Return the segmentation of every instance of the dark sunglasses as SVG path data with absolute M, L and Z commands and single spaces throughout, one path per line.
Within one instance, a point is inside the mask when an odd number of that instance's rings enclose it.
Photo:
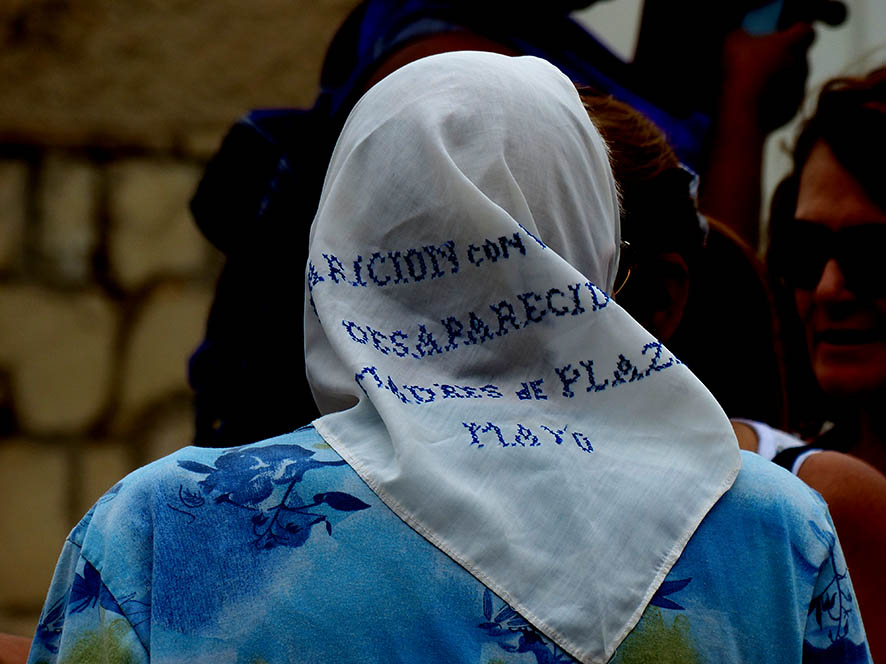
M 788 249 L 785 264 L 785 276 L 788 283 L 795 288 L 803 290 L 814 290 L 821 279 L 826 263 L 832 258 L 836 260 L 850 290 L 858 294 L 879 295 L 886 294 L 886 275 L 883 268 L 886 249 L 886 224 L 875 223 L 852 226 L 834 231 L 821 224 L 794 220 L 788 235 L 790 245 Z

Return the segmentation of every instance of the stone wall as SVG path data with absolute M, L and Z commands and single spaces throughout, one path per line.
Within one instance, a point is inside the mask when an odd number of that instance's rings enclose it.
M 0 5 L 0 132 L 0 632 L 32 634 L 63 538 L 99 495 L 130 470 L 189 443 L 192 436 L 191 396 L 186 383 L 186 360 L 201 338 L 221 259 L 194 227 L 186 206 L 207 159 L 230 124 L 249 107 L 306 105 L 314 98 L 321 59 L 331 35 L 355 1 L 235 0 L 10 0 Z

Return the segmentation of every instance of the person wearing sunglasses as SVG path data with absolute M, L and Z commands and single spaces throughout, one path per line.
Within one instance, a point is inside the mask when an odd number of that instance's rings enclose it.
M 794 171 L 780 184 L 773 199 L 768 265 L 773 278 L 792 306 L 785 312 L 787 334 L 794 324 L 799 343 L 786 344 L 805 353 L 794 357 L 794 407 L 806 416 L 800 419 L 821 428 L 810 436 L 812 445 L 788 449 L 773 458 L 820 492 L 829 503 L 857 588 L 875 662 L 886 656 L 886 578 L 880 565 L 886 550 L 886 399 L 886 277 L 883 273 L 886 232 L 886 170 L 882 157 L 886 146 L 886 66 L 860 78 L 838 78 L 824 85 L 814 114 L 804 125 L 793 153 Z M 803 369 L 816 381 L 811 387 L 802 388 Z

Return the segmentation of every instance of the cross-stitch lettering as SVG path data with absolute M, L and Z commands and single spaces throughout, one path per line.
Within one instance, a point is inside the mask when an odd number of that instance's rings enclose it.
M 627 382 L 633 382 L 644 378 L 645 374 L 639 372 L 630 360 L 620 353 L 616 368 L 613 372 L 612 388 Z
M 480 343 L 494 338 L 485 322 L 477 316 L 474 312 L 469 312 L 469 322 L 470 330 L 467 335 L 468 340 L 464 342 L 466 345 Z
M 512 436 L 508 434 L 499 426 L 492 422 L 461 422 L 471 438 L 468 446 L 474 446 L 480 449 L 485 448 L 487 444 L 504 448 L 513 447 L 539 447 L 543 445 L 538 436 L 528 427 L 521 423 L 516 423 L 516 433 Z M 594 449 L 589 438 L 583 433 L 573 431 L 571 435 L 573 441 L 580 450 L 587 453 L 592 453 Z M 539 425 L 539 429 L 546 431 L 553 437 L 553 443 L 561 447 L 564 442 L 568 425 L 560 429 L 552 429 L 544 425 Z
M 471 438 L 470 445 L 476 445 L 479 449 L 486 446 L 480 439 L 480 435 L 486 433 L 494 433 L 497 440 L 502 447 L 508 447 L 509 443 L 504 440 L 501 428 L 489 421 L 484 424 L 480 424 L 472 422 L 462 422 L 463 426 L 470 432 Z M 516 441 L 513 445 L 517 445 Z
M 459 270 L 459 261 L 454 241 L 450 240 L 437 245 L 429 245 L 418 248 L 370 253 L 368 261 L 360 254 L 351 262 L 352 268 L 350 275 L 343 261 L 332 253 L 321 253 L 327 265 L 323 276 L 311 260 L 308 264 L 308 282 L 309 290 L 313 295 L 313 287 L 322 282 L 337 284 L 348 284 L 354 287 L 367 287 L 371 285 L 382 287 L 423 281 L 427 279 L 438 279 L 448 274 L 456 274 Z
M 351 321 L 342 320 L 342 325 L 346 330 L 351 339 L 356 342 L 362 344 L 367 344 L 368 340 L 368 334 L 362 327 Z M 355 334 L 355 330 L 359 331 Z
M 415 249 L 409 249 L 404 256 L 404 262 L 406 263 L 408 272 L 411 278 L 415 281 L 422 281 L 427 274 L 427 266 L 423 254 Z
M 363 259 L 363 255 L 358 255 L 356 259 L 353 263 L 354 273 L 354 281 L 350 282 L 353 287 L 366 287 L 369 285 L 362 279 L 361 275 Z
M 507 324 L 510 324 L 514 330 L 519 330 L 521 327 L 517 320 L 513 306 L 507 300 L 503 300 L 497 305 L 490 305 L 490 309 L 496 314 L 498 323 L 498 329 L 496 333 L 499 337 L 509 332 Z
M 385 355 L 389 354 L 392 349 L 383 342 L 389 339 L 386 335 L 366 325 L 366 331 L 367 331 L 375 349 Z
M 430 259 L 432 263 L 433 269 L 431 276 L 433 278 L 439 278 L 445 276 L 445 272 L 441 271 L 437 258 L 439 256 L 450 263 L 450 274 L 456 274 L 459 270 L 459 262 L 456 251 L 454 241 L 450 240 L 438 246 L 424 246 L 423 249 Z
M 557 445 L 561 445 L 563 442 L 563 436 L 568 426 L 563 428 L 562 430 L 553 430 L 545 425 L 541 425 L 541 428 L 549 433 L 554 437 L 554 441 Z
M 552 288 L 547 291 L 546 297 L 547 309 L 556 316 L 563 316 L 569 314 L 569 307 L 567 306 L 560 308 L 555 307 L 552 302 L 553 297 L 555 294 L 560 297 L 565 297 L 565 294 L 560 289 Z
M 592 311 L 596 311 L 607 306 L 611 298 L 607 293 L 598 288 L 591 282 L 586 282 L 585 285 L 588 290 L 591 294 L 593 301 Z
M 408 404 L 412 402 L 402 393 L 389 375 L 387 383 L 387 389 L 396 397 L 402 402 Z
M 316 270 L 311 262 L 309 260 L 308 265 L 307 281 L 309 292 L 309 303 L 315 315 L 318 315 L 313 295 L 313 290 L 316 284 L 317 284 L 325 280 Z
M 415 385 L 402 385 L 403 389 L 409 391 L 415 403 L 421 404 L 422 403 L 429 403 L 434 401 L 436 397 L 436 394 L 428 388 L 422 387 Z
M 447 351 L 451 351 L 458 347 L 458 345 L 455 339 L 462 336 L 463 325 L 459 320 L 451 316 L 441 321 L 448 335 L 448 342 L 444 349 Z
M 383 280 L 378 277 L 375 266 L 377 262 L 382 264 L 386 262 L 386 257 L 378 252 L 374 252 L 371 257 L 367 270 L 370 279 L 378 286 L 382 287 L 387 285 L 391 280 L 391 275 L 385 275 Z
M 365 367 L 355 375 L 355 380 L 368 397 L 368 393 L 363 383 L 364 378 L 368 375 L 374 379 L 378 388 L 384 388 L 384 384 L 379 377 L 377 368 L 373 366 Z
M 507 299 L 488 305 L 488 309 L 494 316 L 494 322 L 490 326 L 493 317 L 480 311 L 472 311 L 460 316 L 450 316 L 440 319 L 440 327 L 428 324 L 418 324 L 412 334 L 399 329 L 391 333 L 351 321 L 341 321 L 351 341 L 365 345 L 372 339 L 371 348 L 383 355 L 391 355 L 420 359 L 455 350 L 461 346 L 482 344 L 533 324 L 543 323 L 550 312 L 554 318 L 570 314 L 574 316 L 603 309 L 608 305 L 609 296 L 589 282 L 566 285 L 567 292 L 556 287 L 540 293 L 529 291 L 515 295 L 518 305 Z M 582 306 L 582 293 L 590 293 L 589 307 Z M 378 263 L 394 261 L 389 257 L 374 254 Z M 378 279 L 370 260 L 370 279 Z M 395 270 L 385 277 L 393 283 L 396 278 Z M 400 256 L 402 262 L 408 266 L 408 262 Z
M 518 233 L 514 233 L 511 238 L 504 236 L 499 237 L 496 242 L 490 239 L 486 239 L 481 248 L 473 244 L 468 246 L 467 255 L 469 262 L 476 266 L 478 266 L 486 261 L 494 263 L 501 259 L 506 259 L 510 258 L 509 247 L 518 250 L 522 255 L 526 256 L 526 249 Z M 480 255 L 482 251 L 483 256 Z
M 395 347 L 394 350 L 395 354 L 400 357 L 404 357 L 409 354 L 409 350 L 400 340 L 408 340 L 408 334 L 398 330 L 391 333 L 389 338 Z
M 419 323 L 419 332 L 415 347 L 415 352 L 411 355 L 418 359 L 426 356 L 443 353 L 443 351 L 437 342 L 432 333 L 428 331 L 425 325 Z
M 517 296 L 524 305 L 526 320 L 523 326 L 527 326 L 532 322 L 541 322 L 547 312 L 546 310 L 541 311 L 541 313 L 537 313 L 538 309 L 535 305 L 530 303 L 530 300 L 541 301 L 542 298 L 538 295 L 532 292 L 527 292 Z
M 575 441 L 579 448 L 589 453 L 595 451 L 589 439 L 583 434 L 579 432 L 573 432 L 572 435 L 574 441 Z
M 443 398 L 458 398 L 462 399 L 469 398 L 474 398 L 478 399 L 483 398 L 483 395 L 478 388 L 474 388 L 469 386 L 461 386 L 445 384 L 439 384 L 435 383 L 434 385 L 440 388 Z
M 675 362 L 680 363 L 675 357 L 671 357 L 665 364 L 658 364 L 663 348 L 661 341 L 655 341 L 645 345 L 642 352 L 645 356 L 648 351 L 654 349 L 655 353 L 650 364 L 646 370 L 646 376 L 650 375 L 652 371 L 660 371 L 674 365 Z
M 348 282 L 348 278 L 344 271 L 344 267 L 336 256 L 324 253 L 322 255 L 326 260 L 329 268 L 328 277 L 330 279 L 335 283 Z
M 544 382 L 543 378 L 531 381 L 521 383 L 521 389 L 516 391 L 518 398 L 522 400 L 547 400 L 548 398 L 540 387 Z
M 521 446 L 527 446 L 524 444 L 528 441 L 530 447 L 538 446 L 541 444 L 537 436 L 529 429 L 523 425 L 518 423 L 517 427 L 518 427 L 517 433 L 515 437 L 515 443 Z
M 641 355 L 651 355 L 649 363 L 645 370 L 638 369 L 628 356 L 623 353 L 618 355 L 612 375 L 612 381 L 606 379 L 601 383 L 597 382 L 594 370 L 595 364 L 593 360 L 582 360 L 577 363 L 585 370 L 587 381 L 586 392 L 593 393 L 602 391 L 610 387 L 616 387 L 624 384 L 641 380 L 656 372 L 681 364 L 679 360 L 672 356 L 664 364 L 659 361 L 664 348 L 660 341 L 654 341 L 644 345 L 641 351 Z M 563 398 L 575 398 L 573 387 L 581 378 L 580 372 L 569 363 L 561 367 L 555 367 L 554 371 L 560 380 Z
M 404 278 L 402 272 L 402 267 L 400 261 L 401 255 L 399 251 L 395 251 L 387 253 L 391 260 L 395 270 L 396 275 L 395 284 L 405 283 L 409 283 L 408 279 Z
M 573 284 L 568 286 L 568 290 L 572 293 L 574 306 L 573 310 L 570 312 L 572 316 L 583 314 L 586 310 L 581 306 L 580 299 L 580 289 L 582 284 Z
M 561 380 L 563 389 L 561 394 L 565 397 L 572 398 L 576 395 L 572 390 L 571 386 L 580 379 L 580 374 L 577 369 L 573 369 L 571 363 L 559 368 L 555 368 L 555 372 Z M 570 371 L 572 375 L 568 375 Z
M 352 321 L 343 320 L 342 324 L 351 339 L 355 342 L 366 345 L 371 338 L 373 348 L 382 354 L 387 355 L 393 350 L 394 354 L 400 357 L 404 357 L 410 353 L 409 348 L 403 345 L 400 340 L 408 339 L 407 335 L 401 331 L 395 331 L 387 335 L 368 326 L 362 327 Z M 389 341 L 393 344 L 393 348 L 386 345 L 384 341 Z
M 380 375 L 379 369 L 374 366 L 366 366 L 355 374 L 355 380 L 365 394 L 369 396 L 368 387 L 389 392 L 405 404 L 417 405 L 431 403 L 438 399 L 498 399 L 503 397 L 501 390 L 496 386 L 492 384 L 477 386 L 434 383 L 430 386 L 422 386 L 397 383 L 392 376 Z
M 579 364 L 586 370 L 589 384 L 586 389 L 587 392 L 596 392 L 603 391 L 607 386 L 609 382 L 608 379 L 604 380 L 602 384 L 597 384 L 594 374 L 593 368 L 594 362 L 591 360 L 587 361 L 579 361 Z

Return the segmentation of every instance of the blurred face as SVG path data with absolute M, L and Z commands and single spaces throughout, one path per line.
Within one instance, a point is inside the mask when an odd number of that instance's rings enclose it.
M 886 390 L 886 271 L 883 267 L 886 256 L 886 212 L 873 203 L 857 181 L 838 162 L 827 144 L 820 141 L 813 149 L 802 171 L 795 218 L 796 256 L 795 274 L 805 276 L 795 279 L 795 302 L 806 329 L 807 342 L 814 371 L 822 388 L 830 395 L 842 397 L 862 397 Z

